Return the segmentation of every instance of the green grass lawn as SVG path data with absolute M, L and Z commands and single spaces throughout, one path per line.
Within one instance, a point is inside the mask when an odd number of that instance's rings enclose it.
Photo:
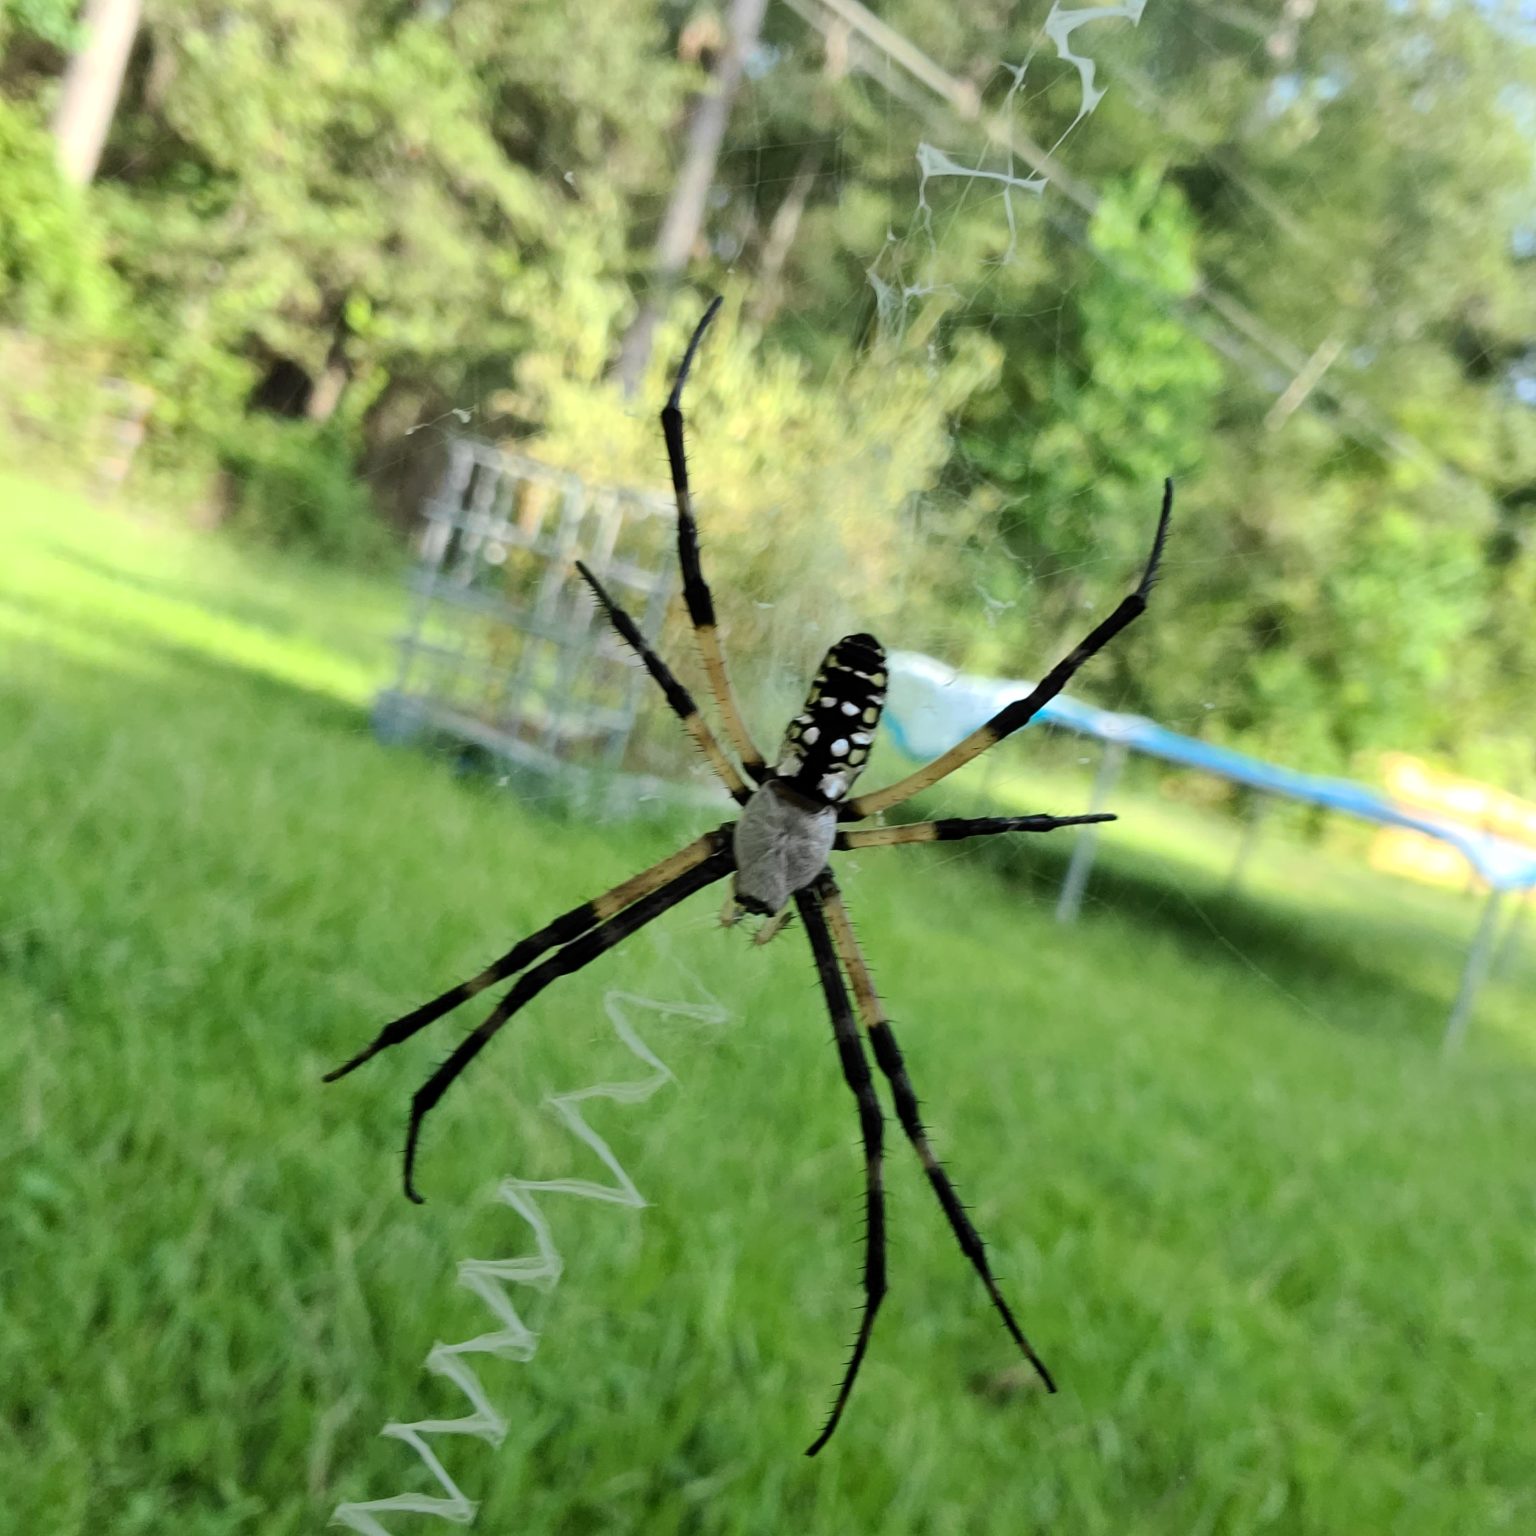
M 566 1270 L 552 1294 L 513 1293 L 544 1342 L 529 1364 L 483 1361 L 482 1376 L 512 1430 L 499 1449 L 466 1437 L 432 1442 L 494 1532 L 899 1533 L 1456 1533 L 1536 1530 L 1530 1369 L 1536 1358 L 1536 977 L 1517 955 L 1488 989 L 1465 1053 L 1447 1063 L 1437 1045 L 1475 904 L 1373 877 L 1352 850 L 1271 840 L 1240 894 L 1222 888 L 1235 834 L 1132 777 L 1081 922 L 1058 928 L 1051 903 L 1066 844 L 883 850 L 848 859 L 846 885 L 935 1133 L 1025 1325 L 1063 1386 L 1049 1399 L 1025 1375 L 891 1124 L 892 1291 L 843 1429 L 818 1461 L 801 1456 L 829 1402 L 856 1319 L 860 1190 L 855 1121 L 800 934 L 755 951 L 705 894 L 534 1004 L 438 1109 L 426 1136 L 420 1209 L 400 1197 L 397 1160 L 410 1093 L 465 1027 L 454 1019 L 331 1088 L 318 1081 L 387 1019 L 468 972 L 518 934 L 675 847 L 711 814 L 595 826 L 456 774 L 440 756 L 376 746 L 365 715 L 403 605 L 394 590 L 255 555 L 0 478 L 0 900 L 0 1529 L 28 1535 L 319 1531 L 337 1502 L 436 1487 L 384 1421 L 462 1414 L 463 1398 L 420 1368 L 429 1346 L 490 1327 L 482 1304 L 453 1284 L 456 1260 L 531 1252 L 525 1225 L 490 1197 L 499 1179 L 603 1176 L 542 1105 L 549 1093 L 644 1073 L 607 1026 L 607 994 L 721 1007 L 725 1023 L 630 1011 L 677 1080 L 644 1104 L 586 1106 L 647 1199 L 644 1212 L 553 1194 L 543 1200 Z M 442 1529 L 418 1516 L 394 1516 L 391 1531 Z

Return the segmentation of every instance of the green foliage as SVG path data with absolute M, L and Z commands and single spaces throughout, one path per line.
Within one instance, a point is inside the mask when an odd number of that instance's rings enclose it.
M 44 334 L 68 336 L 72 341 L 100 335 L 112 320 L 118 297 L 114 278 L 105 264 L 99 228 L 86 199 L 65 184 L 57 168 L 52 141 L 27 108 L 0 100 L 0 320 Z
M 1107 572 L 1134 570 L 1145 554 L 1164 477 L 1182 480 L 1201 462 L 1222 374 L 1212 354 L 1184 323 L 1179 311 L 1198 280 L 1193 227 L 1182 197 L 1149 168 L 1106 190 L 1088 230 L 1088 248 L 1096 255 L 1070 293 L 1054 350 L 1006 347 L 1009 375 L 997 396 L 979 398 L 966 436 L 967 474 L 987 477 L 986 499 L 996 511 L 1010 510 L 1010 545 L 1023 562 L 1010 589 L 994 579 L 994 597 L 1014 600 L 1014 621 L 986 637 L 977 664 L 1031 672 L 1040 670 L 1042 645 L 1076 642 L 1086 603 L 1102 603 Z M 1109 658 L 1109 696 L 1141 708 L 1153 706 L 1152 681 L 1139 685 L 1132 651 Z M 1198 537 L 1181 512 L 1180 540 Z
M 1198 677 L 1215 733 L 1302 767 L 1325 770 L 1353 761 L 1368 748 L 1397 743 L 1433 744 L 1453 740 L 1465 715 L 1469 677 L 1461 664 L 1480 620 L 1481 508 L 1461 502 L 1444 483 L 1407 472 L 1381 476 L 1335 463 L 1330 471 L 1307 459 L 1308 435 L 1290 432 L 1257 461 L 1213 463 L 1210 478 L 1231 490 L 1231 500 L 1196 512 L 1196 538 L 1209 539 L 1222 558 L 1189 563 L 1144 647 L 1165 708 L 1188 707 L 1188 679 Z
M 81 35 L 77 19 L 78 0 L 0 0 L 0 46 L 4 45 L 10 36 L 28 37 L 64 49 L 76 46 Z
M 966 335 L 936 367 L 925 327 L 876 341 L 830 377 L 817 379 L 801 357 L 766 344 L 756 328 L 740 320 L 737 294 L 709 333 L 685 396 L 695 498 L 708 531 L 712 575 L 735 647 L 756 658 L 759 683 L 767 661 L 782 668 L 781 687 L 797 691 L 825 648 L 840 634 L 867 626 L 901 636 L 903 645 L 934 643 L 954 626 L 943 600 L 957 576 L 959 547 L 974 524 L 964 503 L 935 503 L 927 495 L 950 453 L 950 419 L 968 398 L 991 385 L 999 368 L 998 350 L 978 334 Z M 625 403 L 600 376 L 603 330 L 594 330 L 584 375 L 566 355 L 525 358 L 519 408 L 546 423 L 534 450 L 598 480 L 657 485 L 664 462 L 655 410 L 700 310 L 692 303 L 678 307 L 655 349 L 641 407 Z
M 882 8 L 883 18 L 974 83 L 997 125 L 1059 147 L 1060 172 L 1040 199 L 987 197 L 985 183 L 933 178 L 914 188 L 913 136 L 891 133 L 892 99 L 856 72 L 797 94 L 778 82 L 758 105 L 786 146 L 833 132 L 838 171 L 811 200 L 790 275 L 803 307 L 786 326 L 820 352 L 875 249 L 877 274 L 898 294 L 942 286 L 972 298 L 955 315 L 1003 347 L 1000 387 L 970 399 L 943 479 L 980 513 L 971 579 L 989 620 L 951 638 L 944 654 L 982 668 L 1034 675 L 1122 591 L 1140 559 L 1163 474 L 1179 479 L 1179 520 L 1155 619 L 1094 669 L 1083 690 L 1183 726 L 1337 769 L 1371 746 L 1405 745 L 1476 755 L 1497 738 L 1506 769 L 1526 732 L 1510 728 L 1536 681 L 1536 633 L 1526 621 L 1535 552 L 1536 414 L 1510 397 L 1506 367 L 1536 336 L 1536 295 L 1511 237 L 1529 209 L 1531 150 L 1521 115 L 1536 79 L 1529 39 L 1470 6 L 1331 4 L 1301 25 L 1224 15 L 1195 30 L 1174 10 L 1149 8 L 1136 28 L 1097 22 L 1078 35 L 1109 91 L 1091 119 L 1073 128 L 1081 87 L 1039 44 L 1037 15 L 945 10 L 912 0 Z M 1269 410 L 1320 345 L 1334 360 L 1307 405 L 1276 426 Z M 1010 168 L 998 146 L 925 124 L 920 136 L 951 149 L 966 142 L 985 170 Z M 782 150 L 747 193 L 766 220 L 793 164 Z M 815 72 L 814 48 L 788 23 L 774 37 Z M 1031 58 L 1026 111 L 1011 72 L 987 64 Z M 1098 204 L 1088 217 L 1073 204 L 1084 192 Z
M 100 379 L 115 366 L 125 296 L 107 261 L 99 217 L 85 196 L 65 183 L 57 168 L 53 145 L 32 108 L 0 99 L 0 422 L 19 425 L 31 439 L 26 457 L 35 459 L 40 451 L 75 465 L 94 450 L 104 402 Z
M 122 123 L 120 153 L 132 169 L 103 192 L 119 237 L 119 259 L 141 299 L 144 350 L 161 393 L 184 404 L 175 428 L 222 436 L 267 361 L 280 358 L 316 377 L 339 368 L 352 389 L 452 396 L 469 374 L 517 356 L 570 306 L 606 286 L 615 309 L 625 230 L 614 184 L 655 170 L 644 141 L 676 100 L 666 68 L 647 74 L 645 58 L 657 43 L 653 9 L 626 3 L 588 7 L 568 26 L 546 10 L 467 4 L 412 13 L 377 4 L 316 7 L 299 0 L 166 0 L 152 16 L 148 39 L 163 87 L 154 103 Z M 631 141 L 614 155 L 620 125 Z M 593 45 L 578 51 L 572 27 Z
M 387 532 L 375 513 L 366 485 L 359 479 L 349 434 L 337 428 L 308 422 L 250 417 L 223 444 L 219 460 L 233 481 L 230 526 L 237 532 L 265 543 L 295 548 L 323 559 L 358 564 L 379 563 L 391 547 Z
M 154 388 L 151 465 L 314 459 L 313 475 L 261 470 L 260 525 L 314 530 L 314 501 L 342 508 L 339 465 L 398 463 L 408 427 L 458 408 L 592 476 L 662 482 L 651 417 L 681 330 L 710 287 L 731 286 L 745 318 L 714 338 L 696 390 L 701 474 L 718 531 L 722 584 L 751 596 L 731 621 L 788 667 L 817 625 L 845 612 L 978 669 L 1035 673 L 1121 591 L 1140 561 L 1164 474 L 1179 480 L 1179 520 L 1158 612 L 1083 681 L 1102 700 L 1332 768 L 1388 744 L 1518 763 L 1536 666 L 1536 414 L 1510 390 L 1511 370 L 1536 347 L 1536 286 L 1516 235 L 1528 217 L 1536 47 L 1487 7 L 1335 0 L 1305 18 L 1220 12 L 1192 29 L 1176 7 L 1149 7 L 1138 25 L 1101 17 L 1076 34 L 1108 92 L 1085 120 L 1078 74 L 1054 55 L 1033 9 L 889 0 L 880 16 L 956 80 L 978 108 L 950 115 L 869 44 L 829 43 L 793 9 L 772 7 L 728 131 L 703 230 L 637 416 L 603 382 L 651 270 L 651 250 L 675 181 L 714 20 L 661 0 L 469 0 L 411 6 L 391 0 L 150 0 L 97 185 L 81 196 L 59 184 L 42 131 L 74 11 L 64 0 L 7 0 L 0 12 L 0 319 L 56 342 L 67 364 L 33 371 L 29 418 L 81 411 L 77 374 L 110 367 Z M 1037 198 L 995 179 L 1031 168 L 1025 140 L 1057 147 L 1053 178 Z M 274 378 L 308 381 L 284 406 L 327 430 L 259 426 Z M 270 486 L 309 486 L 286 519 Z M 318 517 L 324 529 L 350 528 L 351 510 Z

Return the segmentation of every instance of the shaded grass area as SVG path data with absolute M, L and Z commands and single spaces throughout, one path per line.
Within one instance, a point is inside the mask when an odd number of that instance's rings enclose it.
M 679 1080 L 644 1106 L 591 1105 L 590 1116 L 653 1205 L 641 1213 L 550 1195 L 545 1202 L 567 1269 L 551 1296 L 515 1298 L 546 1341 L 529 1365 L 485 1364 L 484 1380 L 513 1423 L 507 1443 L 436 1442 L 493 1531 L 1156 1533 L 1531 1530 L 1536 1524 L 1528 1398 L 1536 1084 L 1530 1065 L 1531 971 L 1515 963 L 1486 997 L 1468 1053 L 1446 1064 L 1435 1049 L 1470 909 L 1444 896 L 1389 888 L 1347 857 L 1276 840 L 1236 896 L 1221 892 L 1230 833 L 1131 787 L 1081 923 L 1063 932 L 1050 913 L 1065 844 L 892 850 L 845 861 L 846 886 L 936 1133 L 1024 1322 L 1064 1387 L 1054 1400 L 1035 1391 L 957 1254 L 905 1147 L 891 1148 L 893 1289 L 845 1426 L 818 1462 L 799 1455 L 820 1421 L 855 1321 L 859 1198 L 856 1125 L 799 934 L 754 952 L 704 895 L 536 1003 L 444 1102 L 426 1136 L 420 1211 L 399 1197 L 397 1157 L 409 1094 L 463 1027 L 452 1021 L 331 1089 L 317 1080 L 387 1018 L 475 967 L 512 937 L 674 847 L 710 817 L 597 827 L 370 740 L 363 706 L 384 670 L 397 595 L 117 518 L 10 480 L 0 485 L 0 786 L 0 1083 L 0 1423 L 6 1528 L 30 1532 L 311 1532 L 338 1501 L 433 1487 L 410 1450 L 375 1433 L 386 1419 L 460 1414 L 463 1400 L 419 1369 L 429 1344 L 483 1331 L 487 1314 L 451 1281 L 456 1259 L 530 1251 L 523 1224 L 486 1197 L 499 1176 L 602 1176 L 541 1105 L 548 1092 L 641 1073 L 604 1022 L 606 993 L 722 1005 L 725 1025 L 631 1015 Z M 1027 791 L 1056 806 L 1083 788 L 1046 777 Z

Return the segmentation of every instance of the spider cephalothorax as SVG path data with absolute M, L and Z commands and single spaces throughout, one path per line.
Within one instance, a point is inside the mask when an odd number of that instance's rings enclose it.
M 386 1026 L 368 1046 L 326 1077 L 334 1081 L 499 982 L 516 978 L 486 1019 L 459 1044 L 413 1096 L 404 1159 L 405 1192 L 415 1201 L 414 1166 L 422 1121 L 450 1085 L 511 1017 L 551 982 L 580 969 L 693 893 L 734 875 L 725 920 L 743 910 L 768 917 L 758 941 L 776 933 L 793 906 L 805 927 L 848 1087 L 857 1102 L 864 1150 L 867 1233 L 861 1323 L 829 1417 L 807 1454 L 820 1452 L 838 1423 L 861 1365 L 886 1284 L 883 1154 L 884 1119 L 858 1026 L 861 1021 L 876 1065 L 888 1083 L 898 1121 L 913 1146 L 953 1233 L 1010 1334 L 1050 1391 L 1055 1383 L 1021 1331 L 992 1274 L 980 1237 L 928 1142 L 913 1088 L 827 858 L 836 851 L 1055 828 L 1114 819 L 1110 815 L 984 817 L 840 830 L 924 791 L 1027 723 L 1085 663 L 1144 610 L 1160 560 L 1172 507 L 1172 484 L 1168 481 L 1150 556 L 1138 587 L 1032 689 L 936 759 L 894 784 L 850 800 L 847 793 L 865 763 L 883 706 L 887 681 L 886 654 L 870 634 L 847 635 L 828 652 L 801 713 L 790 724 L 777 761 L 770 769 L 753 743 L 730 688 L 709 589 L 703 579 L 683 448 L 682 390 L 697 347 L 720 302 L 714 300 L 690 340 L 662 418 L 678 509 L 678 545 L 685 600 L 712 694 L 737 766 L 703 718 L 690 695 L 585 565 L 577 567 L 620 636 L 632 647 L 743 814 L 646 870 L 556 918 L 471 978 Z

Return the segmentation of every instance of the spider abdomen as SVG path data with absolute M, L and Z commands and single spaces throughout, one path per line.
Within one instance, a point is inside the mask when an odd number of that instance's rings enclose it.
M 865 764 L 884 706 L 888 678 L 885 650 L 873 636 L 861 633 L 844 637 L 829 650 L 816 675 L 801 713 L 789 724 L 774 772 L 776 777 L 813 802 L 832 805 L 842 800 Z

